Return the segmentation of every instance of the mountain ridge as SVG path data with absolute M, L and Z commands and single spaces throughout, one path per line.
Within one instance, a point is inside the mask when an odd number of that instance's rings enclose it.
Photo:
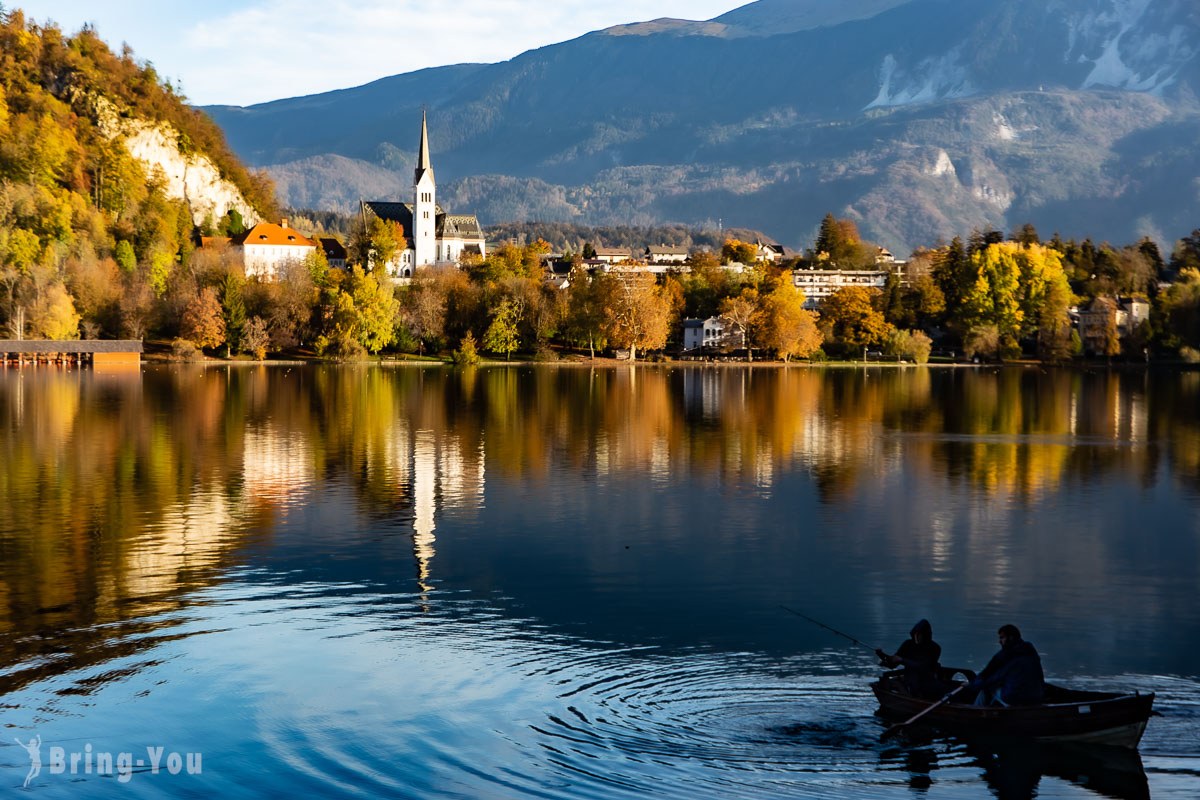
M 661 30 L 621 35 L 601 30 L 493 65 L 456 65 L 386 78 L 361 87 L 245 108 L 209 107 L 237 153 L 291 186 L 304 160 L 331 155 L 402 176 L 415 148 L 414 120 L 427 99 L 438 175 L 507 187 L 478 209 L 488 222 L 504 221 L 504 212 L 538 205 L 513 202 L 513 181 L 548 187 L 568 201 L 545 204 L 546 216 L 590 224 L 727 223 L 759 228 L 796 247 L 815 225 L 807 195 L 823 195 L 825 208 L 859 219 L 866 232 L 899 250 L 966 232 L 950 225 L 1013 226 L 1019 212 L 1040 225 L 1059 221 L 1071 232 L 1117 237 L 1181 235 L 1173 208 L 1124 209 L 1131 192 L 1153 204 L 1156 191 L 1139 183 L 1162 169 L 1155 147 L 1200 139 L 1196 92 L 1200 84 L 1200 15 L 1180 0 L 1073 0 L 1055 3 L 927 0 L 883 1 L 857 5 L 867 17 L 765 36 L 710 34 L 723 18 L 692 24 L 659 20 Z M 331 176 L 307 183 L 305 199 L 333 206 L 353 198 L 355 181 Z M 1083 231 L 1087 217 L 1068 213 L 1071 197 L 1086 203 L 1107 197 L 1116 227 L 1110 232 Z M 940 149 L 966 180 L 953 192 L 919 177 Z M 784 3 L 761 0 L 729 13 L 762 27 Z M 1126 145 L 1091 128 L 1102 122 L 1135 137 Z M 915 192 L 908 207 L 879 199 L 897 191 Z M 1184 214 L 1198 215 L 1200 197 L 1186 195 Z M 1169 149 L 1161 157 L 1186 166 L 1190 159 Z M 829 10 L 830 5 L 810 1 L 792 10 Z M 1059 172 L 1075 193 L 1061 200 Z M 1011 123 L 1002 109 L 1039 122 Z M 318 180 L 330 180 L 331 191 L 323 197 Z M 446 198 L 453 199 L 457 183 L 448 181 Z M 1160 125 L 1176 139 L 1154 135 Z M 341 124 L 322 125 L 321 114 Z

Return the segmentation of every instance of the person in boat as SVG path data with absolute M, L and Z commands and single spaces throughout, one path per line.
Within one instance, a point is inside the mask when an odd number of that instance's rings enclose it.
M 887 654 L 881 649 L 876 649 L 876 654 L 880 659 L 882 665 L 892 669 L 903 668 L 902 677 L 910 694 L 921 697 L 939 696 L 942 692 L 942 686 L 938 678 L 939 661 L 942 649 L 933 639 L 931 624 L 923 618 L 910 630 L 910 638 L 902 643 L 895 654 Z
M 1015 625 L 1007 624 L 998 629 L 998 637 L 1001 648 L 967 688 L 978 693 L 974 704 L 981 706 L 1039 705 L 1044 701 L 1044 676 L 1040 658 L 1032 643 L 1022 639 L 1019 629 Z

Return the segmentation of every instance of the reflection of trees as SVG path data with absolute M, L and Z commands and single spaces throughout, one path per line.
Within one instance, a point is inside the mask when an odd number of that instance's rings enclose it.
M 1200 375 L 1025 370 L 640 368 L 497 368 L 459 372 L 405 368 L 253 368 L 243 369 L 164 369 L 110 379 L 90 372 L 12 372 L 0 378 L 3 467 L 0 471 L 0 633 L 0 665 L 47 663 L 36 671 L 8 672 L 0 691 L 50 670 L 61 671 L 104 660 L 165 632 L 193 589 L 211 584 L 246 542 L 334 484 L 350 487 L 366 525 L 397 523 L 408 530 L 417 581 L 427 589 L 435 578 L 438 517 L 449 509 L 467 515 L 482 504 L 485 471 L 516 483 L 551 484 L 563 473 L 589 481 L 636 480 L 666 484 L 713 476 L 723 486 L 773 493 L 786 472 L 808 471 L 823 501 L 845 507 L 894 480 L 918 480 L 941 492 L 960 485 L 986 499 L 1030 503 L 1069 483 L 1092 484 L 1118 474 L 1151 486 L 1162 463 L 1193 490 L 1200 485 Z M 923 509 L 915 556 L 934 569 L 950 569 L 954 534 L 938 509 Z M 968 539 L 1000 567 L 1004 556 L 989 538 Z M 309 531 L 311 540 L 349 536 L 344 531 Z

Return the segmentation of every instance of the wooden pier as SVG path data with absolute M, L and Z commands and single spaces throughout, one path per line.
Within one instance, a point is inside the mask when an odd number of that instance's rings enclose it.
M 0 340 L 0 366 L 6 368 L 14 366 L 18 368 L 43 365 L 72 366 L 81 367 L 87 365 L 97 366 L 139 365 L 143 348 L 142 340 Z

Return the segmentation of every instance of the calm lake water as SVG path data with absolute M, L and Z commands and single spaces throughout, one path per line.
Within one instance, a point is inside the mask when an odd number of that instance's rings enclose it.
M 32 767 L 24 742 L 39 736 L 41 769 L 27 790 L 46 797 L 385 796 L 420 798 L 989 798 L 1197 798 L 1200 781 L 1200 373 L 965 369 L 501 368 L 468 371 L 377 367 L 149 367 L 131 373 L 14 369 L 0 373 L 0 783 L 19 791 Z M 1012 621 L 1040 648 L 1049 679 L 1084 687 L 1155 691 L 1159 698 L 1139 755 L 979 747 L 926 731 L 883 744 L 868 681 L 878 672 L 870 653 L 780 610 L 783 603 L 870 643 L 895 648 L 918 617 L 930 618 L 948 664 L 980 668 L 995 649 L 995 628 Z M 96 774 L 102 753 L 144 761 L 123 777 Z M 200 774 L 169 774 L 170 754 L 200 754 Z M 52 747 L 63 749 L 66 770 L 54 771 Z M 146 749 L 163 747 L 157 775 Z

